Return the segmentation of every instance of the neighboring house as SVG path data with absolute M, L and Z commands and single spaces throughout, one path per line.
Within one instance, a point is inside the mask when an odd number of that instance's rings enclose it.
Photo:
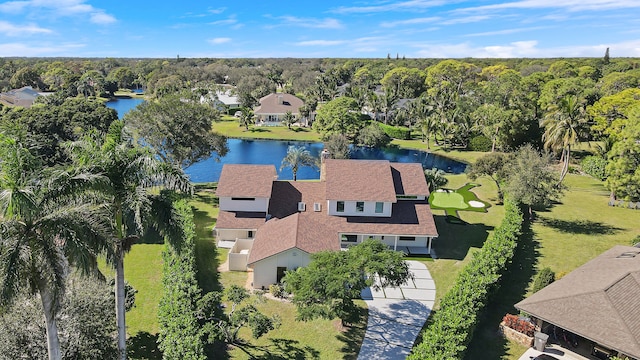
M 281 280 L 285 271 L 308 265 L 311 254 L 325 250 L 339 251 L 370 238 L 378 239 L 393 249 L 412 254 L 430 254 L 432 240 L 438 236 L 428 201 L 429 192 L 420 163 L 402 164 L 375 160 L 329 160 L 324 151 L 320 181 L 277 181 L 275 167 L 271 165 L 224 165 L 216 194 L 220 197 L 220 211 L 214 231 L 220 247 L 230 247 L 229 270 L 253 269 L 253 288 L 265 288 Z
M 11 90 L 4 93 L 0 93 L 0 100 L 10 105 L 23 107 L 27 108 L 31 106 L 34 102 L 37 97 L 41 95 L 40 93 L 35 90 L 30 86 L 28 86 L 18 89 Z
M 257 125 L 279 125 L 287 112 L 291 112 L 297 119 L 300 119 L 300 114 L 299 109 L 305 104 L 302 100 L 293 95 L 285 93 L 273 93 L 263 97 L 259 100 L 260 104 L 254 111 Z
M 241 106 L 238 96 L 234 95 L 230 89 L 225 90 L 218 90 L 213 94 L 209 93 L 206 97 L 201 95 L 200 102 L 203 103 L 207 102 L 209 103 L 213 103 L 213 106 L 218 110 L 227 112 L 228 111 L 232 111 L 229 113 L 233 114 L 233 110 L 240 110 Z
M 515 305 L 518 310 L 528 313 L 537 320 L 538 327 L 549 334 L 553 332 L 552 326 L 566 330 L 588 340 L 593 346 L 589 349 L 595 354 L 624 356 L 640 359 L 640 248 L 626 246 L 616 246 Z

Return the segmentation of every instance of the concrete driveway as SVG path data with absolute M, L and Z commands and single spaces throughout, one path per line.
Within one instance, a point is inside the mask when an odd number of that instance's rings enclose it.
M 360 360 L 377 359 L 405 359 L 409 354 L 415 340 L 431 312 L 434 304 L 436 291 L 434 282 L 428 270 L 424 264 L 416 261 L 408 261 L 409 267 L 415 278 L 399 288 L 388 288 L 377 291 L 369 288 L 362 291 L 362 297 L 367 304 L 369 313 L 366 333 L 358 356 Z

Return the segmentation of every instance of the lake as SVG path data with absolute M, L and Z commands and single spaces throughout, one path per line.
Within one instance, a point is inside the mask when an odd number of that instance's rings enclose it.
M 197 163 L 185 169 L 186 173 L 190 175 L 191 181 L 197 183 L 218 181 L 223 164 L 273 164 L 278 172 L 278 179 L 293 179 L 292 171 L 288 168 L 280 170 L 281 161 L 285 156 L 289 146 L 304 146 L 313 155 L 318 157 L 323 148 L 323 144 L 319 142 L 285 141 L 269 140 L 236 139 L 228 139 L 229 153 L 220 159 L 213 157 Z M 464 172 L 466 164 L 439 155 L 418 150 L 395 148 L 374 149 L 359 147 L 352 147 L 351 155 L 352 159 L 386 160 L 393 162 L 420 162 L 425 169 L 438 168 L 450 173 L 458 174 Z M 128 111 L 144 101 L 140 99 L 121 99 L 107 102 L 106 105 L 117 110 L 120 118 Z M 307 167 L 303 167 L 298 170 L 297 178 L 302 180 L 319 178 L 319 170 Z

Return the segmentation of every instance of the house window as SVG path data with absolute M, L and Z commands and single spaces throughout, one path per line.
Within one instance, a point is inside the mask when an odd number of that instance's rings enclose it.
M 255 201 L 255 198 L 251 198 L 237 197 L 232 197 L 231 200 L 236 201 Z
M 344 201 L 337 201 L 336 206 L 336 211 L 339 212 L 344 212 L 345 206 L 345 205 Z
M 384 203 L 382 202 L 376 202 L 375 205 L 375 213 L 383 213 L 384 207 Z
M 356 212 L 363 212 L 364 210 L 364 202 L 359 202 L 361 201 L 357 202 L 356 203 Z
M 343 234 L 341 237 L 341 241 L 344 242 L 349 242 L 353 243 L 357 242 L 357 235 L 349 235 Z
M 254 232 L 252 231 L 248 231 L 247 234 L 247 238 L 253 238 L 254 236 Z
M 401 241 L 414 241 L 416 240 L 415 237 L 407 236 L 400 236 L 399 239 Z

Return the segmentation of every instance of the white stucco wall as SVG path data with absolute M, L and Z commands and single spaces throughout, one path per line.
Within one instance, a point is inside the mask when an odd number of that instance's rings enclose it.
M 253 287 L 257 289 L 263 288 L 268 289 L 269 285 L 277 283 L 277 267 L 286 267 L 288 271 L 299 267 L 303 267 L 308 265 L 310 261 L 310 257 L 308 253 L 294 248 L 259 261 L 251 265 L 253 269 Z
M 217 233 L 216 240 L 221 241 L 234 241 L 237 239 L 245 239 L 249 238 L 248 234 L 248 230 L 240 229 L 216 229 Z M 253 230 L 253 236 L 255 237 L 256 230 Z
M 395 242 L 395 235 L 386 235 L 364 234 L 357 234 L 357 242 L 349 242 L 341 241 L 341 245 L 343 248 L 360 243 L 369 238 L 372 238 L 381 241 L 393 249 Z M 427 247 L 428 241 L 428 237 L 415 237 L 416 241 L 404 241 L 398 240 L 397 245 L 398 246 L 423 247 Z M 342 233 L 339 235 L 342 236 Z
M 327 200 L 328 213 L 329 215 L 340 216 L 363 216 L 386 217 L 391 217 L 392 202 L 383 202 L 383 213 L 375 213 L 375 201 L 364 201 L 364 212 L 356 212 L 356 201 L 344 201 L 345 205 L 344 212 L 337 212 L 336 210 L 338 201 L 334 200 Z
M 229 211 L 237 211 L 260 212 L 267 212 L 268 210 L 269 198 L 255 198 L 252 200 L 232 200 L 232 197 L 219 197 L 219 206 L 220 210 Z

